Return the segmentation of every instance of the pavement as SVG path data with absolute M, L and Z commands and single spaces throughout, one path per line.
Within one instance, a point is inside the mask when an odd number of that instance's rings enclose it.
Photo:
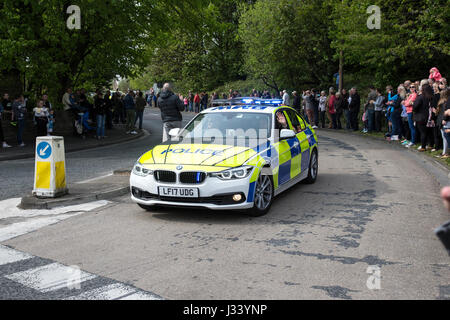
M 21 198 L 21 202 L 18 208 L 25 209 L 50 209 L 67 205 L 71 205 L 89 202 L 91 201 L 112 199 L 129 193 L 129 176 L 121 172 L 113 174 L 79 183 L 76 183 L 71 186 L 66 195 L 56 198 L 38 198 L 30 194 Z
M 75 294 L 93 299 L 102 296 L 113 296 L 115 290 L 102 281 L 91 283 L 88 276 L 79 278 L 80 290 L 71 293 L 61 287 L 49 288 L 46 270 L 62 270 L 61 266 L 79 267 L 82 273 L 140 290 L 150 297 L 156 296 L 165 299 L 334 299 L 338 300 L 385 299 L 450 299 L 450 263 L 447 253 L 432 231 L 450 218 L 439 198 L 440 183 L 437 178 L 448 179 L 448 172 L 437 167 L 431 172 L 421 157 L 373 139 L 337 132 L 319 131 L 319 177 L 315 185 L 300 184 L 277 197 L 269 214 L 256 219 L 236 212 L 161 208 L 148 212 L 131 203 L 129 195 L 46 210 L 20 210 L 15 207 L 21 198 L 0 200 L 0 244 L 14 251 L 3 255 L 9 257 L 32 256 L 9 263 L 0 255 L 0 298 L 37 299 L 44 297 L 69 298 Z M 127 154 L 137 155 L 152 143 L 151 136 L 137 141 L 101 149 L 106 167 L 129 168 Z M 84 162 L 98 154 L 88 150 L 79 158 L 68 160 L 76 166 L 78 160 Z M 146 117 L 156 136 L 160 125 L 152 112 Z M 92 294 L 93 289 L 103 294 Z

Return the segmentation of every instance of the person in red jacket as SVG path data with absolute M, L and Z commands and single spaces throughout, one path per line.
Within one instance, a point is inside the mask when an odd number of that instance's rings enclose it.
M 196 95 L 194 97 L 194 109 L 195 113 L 199 113 L 200 101 L 201 101 L 200 97 L 198 93 L 196 93 Z
M 336 109 L 336 107 L 335 109 L 337 99 L 335 94 L 335 90 L 334 89 L 330 89 L 329 94 L 330 94 L 328 102 L 328 113 L 330 114 L 332 122 L 332 129 L 337 129 L 337 128 Z

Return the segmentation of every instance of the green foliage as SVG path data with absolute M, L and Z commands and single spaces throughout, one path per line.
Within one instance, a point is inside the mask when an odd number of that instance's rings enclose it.
M 227 82 L 245 78 L 241 69 L 243 63 L 241 43 L 237 40 L 237 28 L 239 20 L 239 12 L 238 7 L 240 3 L 253 1 L 233 0 L 224 1 L 220 0 L 213 0 L 197 11 L 192 13 L 191 19 L 198 21 L 194 28 L 174 28 L 158 35 L 158 41 L 147 48 L 150 61 L 149 66 L 144 70 L 142 78 L 137 82 L 147 84 L 155 82 L 176 82 L 180 91 L 193 90 L 210 90 Z
M 446 74 L 449 70 L 448 66 L 450 52 L 449 41 L 449 19 L 450 9 L 446 0 L 388 0 L 363 0 L 357 1 L 345 0 L 341 1 L 329 0 L 328 4 L 333 8 L 331 16 L 334 25 L 330 28 L 330 34 L 333 40 L 332 47 L 336 49 L 336 53 L 343 50 L 347 66 L 345 70 L 358 74 L 372 74 L 376 85 L 388 83 L 398 83 L 407 79 L 415 80 L 427 77 L 429 69 L 434 66 L 438 66 Z M 381 9 L 381 30 L 369 30 L 366 23 L 369 16 L 365 10 L 371 5 L 378 5 Z
M 137 67 L 147 65 L 146 46 L 156 40 L 154 35 L 174 25 L 180 29 L 183 20 L 179 18 L 185 13 L 195 9 L 202 0 L 179 1 L 175 0 L 134 1 L 116 0 L 97 1 L 93 0 L 77 0 L 76 4 L 81 8 L 81 30 L 69 30 L 66 25 L 67 18 L 66 9 L 73 2 L 64 0 L 3 0 L 0 6 L 0 67 L 5 68 L 16 68 L 27 77 L 29 86 L 35 91 L 48 90 L 54 98 L 59 98 L 68 86 L 107 86 L 116 75 L 131 76 L 136 74 Z
M 247 7 L 242 15 L 240 23 L 239 34 L 245 49 L 245 68 L 252 76 L 260 78 L 269 86 L 276 90 L 301 88 L 306 86 L 327 85 L 332 84 L 332 75 L 338 70 L 336 61 L 333 57 L 334 52 L 330 47 L 331 41 L 328 36 L 329 23 L 328 13 L 330 8 L 320 0 L 307 0 L 303 1 L 291 0 L 260 0 L 253 5 Z

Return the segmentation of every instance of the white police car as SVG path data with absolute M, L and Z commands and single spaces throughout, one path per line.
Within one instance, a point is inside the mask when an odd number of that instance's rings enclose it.
M 184 129 L 173 129 L 170 133 L 172 140 L 157 146 L 140 157 L 132 171 L 130 182 L 132 200 L 145 209 L 151 209 L 154 205 L 189 207 L 203 207 L 216 210 L 232 210 L 247 209 L 251 215 L 260 216 L 268 212 L 272 204 L 274 197 L 302 180 L 312 184 L 316 181 L 318 173 L 318 149 L 317 136 L 309 124 L 292 108 L 278 105 L 271 100 L 247 100 L 245 105 L 212 107 L 197 115 Z

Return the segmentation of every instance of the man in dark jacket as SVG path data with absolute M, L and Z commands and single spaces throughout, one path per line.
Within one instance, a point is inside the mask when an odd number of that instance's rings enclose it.
M 293 108 L 299 113 L 301 113 L 301 100 L 299 95 L 298 95 L 297 91 L 294 91 L 293 94 Z
M 157 102 L 158 107 L 161 111 L 161 116 L 163 123 L 163 142 L 169 140 L 169 130 L 176 128 L 182 128 L 182 115 L 181 113 L 184 109 L 184 105 L 177 95 L 174 94 L 171 87 L 169 83 L 165 83 L 163 87 L 161 94 Z
M 135 108 L 136 108 L 134 97 L 135 95 L 133 91 L 129 89 L 129 93 L 126 96 L 123 101 L 124 105 L 124 109 L 126 110 L 127 118 L 127 126 L 126 124 L 127 133 L 130 134 L 136 135 L 137 133 L 134 126 L 135 122 L 136 112 Z
M 351 130 L 352 128 L 354 132 L 359 130 L 359 125 L 358 116 L 360 111 L 361 103 L 360 97 L 358 93 L 356 88 L 352 88 L 350 92 L 349 105 L 349 114 L 351 126 Z

